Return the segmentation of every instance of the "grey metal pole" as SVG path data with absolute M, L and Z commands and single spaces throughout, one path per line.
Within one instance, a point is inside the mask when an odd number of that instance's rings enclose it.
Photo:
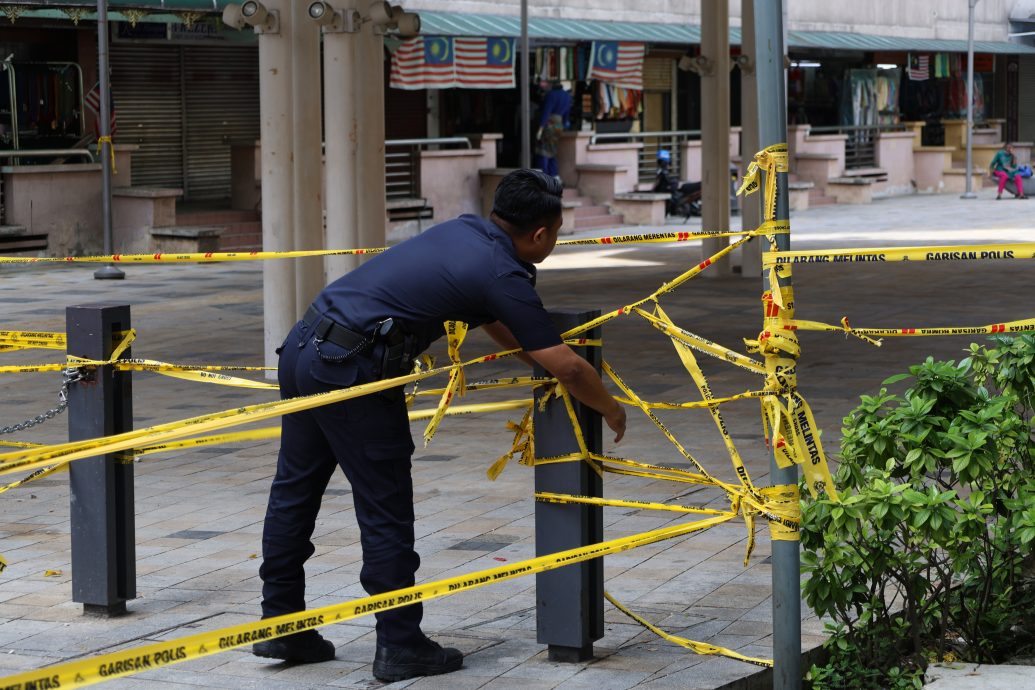
M 111 141 L 110 118 L 110 99 L 107 4 L 106 0 L 97 0 L 97 23 L 99 86 L 100 107 L 99 118 L 100 143 L 99 150 L 102 166 L 102 217 L 104 254 L 110 255 L 114 253 L 113 239 L 111 199 L 111 178 L 112 174 L 111 163 L 113 148 Z M 94 279 L 123 279 L 126 273 L 109 264 L 94 272 Z
M 134 480 L 134 465 L 123 461 L 114 454 L 75 461 L 69 467 L 72 600 L 83 604 L 85 615 L 118 616 L 126 613 L 126 601 L 136 597 Z M 130 431 L 133 423 L 131 373 L 116 371 L 112 365 L 94 367 L 83 381 L 71 384 L 68 391 L 68 425 L 70 441 L 90 439 Z M 66 308 L 67 354 L 101 361 L 109 359 L 121 339 L 117 336 L 131 328 L 129 305 L 94 304 Z
M 521 139 L 520 168 L 530 168 L 531 164 L 530 147 L 531 149 L 530 134 L 531 121 L 529 87 L 530 77 L 528 23 L 528 0 L 521 0 L 521 65 L 520 76 L 521 82 L 519 86 L 521 98 Z
M 974 83 L 973 75 L 974 69 L 974 17 L 975 7 L 978 0 L 968 0 L 968 46 L 967 81 L 967 118 L 966 141 L 966 170 L 965 177 L 966 181 L 965 192 L 960 198 L 973 200 L 976 196 L 972 188 L 972 142 L 974 121 L 973 117 Z
M 548 658 L 552 661 L 578 663 L 593 658 L 593 643 L 604 636 L 604 611 L 603 558 L 599 558 L 536 575 L 537 642 L 548 645 Z M 535 506 L 536 556 L 603 542 L 603 509 L 599 506 L 537 502 Z M 536 465 L 534 481 L 536 491 L 595 497 L 603 497 L 603 484 L 600 476 L 586 461 Z M 563 400 L 551 399 L 543 412 L 535 410 L 536 454 L 540 457 L 552 457 L 578 452 L 579 447 Z M 598 453 L 602 450 L 602 417 L 590 408 L 572 400 L 588 451 Z M 551 312 L 554 324 L 562 332 L 600 316 L 600 311 L 584 312 Z M 601 347 L 575 347 L 576 352 L 585 358 L 599 371 L 602 359 Z M 600 338 L 600 327 L 586 334 L 587 338 Z M 544 369 L 536 367 L 536 376 L 548 375 Z
M 752 0 L 754 10 L 752 14 L 754 46 L 745 46 L 745 52 L 755 58 L 756 72 L 759 142 L 761 148 L 787 141 L 786 110 L 786 78 L 784 66 L 783 0 Z M 801 686 L 801 618 L 799 541 L 772 540 L 772 606 L 774 671 L 773 690 L 799 690 Z M 798 485 L 797 467 L 780 468 L 770 454 L 770 482 L 775 485 Z M 775 220 L 789 219 L 789 199 L 787 189 L 787 173 L 778 173 Z M 791 247 L 789 234 L 776 235 L 778 249 L 786 251 Z M 779 285 L 769 285 L 767 272 L 763 272 L 766 277 L 766 289 L 779 289 Z M 762 194 L 758 193 L 756 203 L 761 203 Z

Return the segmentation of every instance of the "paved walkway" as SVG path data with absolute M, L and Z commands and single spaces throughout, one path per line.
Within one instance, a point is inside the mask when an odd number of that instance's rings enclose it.
M 136 464 L 138 591 L 128 616 L 115 620 L 86 619 L 71 601 L 67 475 L 58 475 L 0 496 L 0 549 L 11 565 L 0 577 L 0 674 L 247 621 L 258 616 L 260 531 L 277 445 L 269 442 L 151 456 Z M 582 664 L 552 664 L 535 640 L 533 579 L 524 578 L 428 603 L 425 628 L 437 638 L 466 652 L 465 668 L 453 675 L 394 684 L 414 688 L 719 688 L 755 673 L 758 668 L 727 659 L 695 655 L 658 639 L 610 607 L 594 661 Z M 124 283 L 93 281 L 91 267 L 0 268 L 1 329 L 63 330 L 65 306 L 96 301 L 128 301 L 139 335 L 133 355 L 178 362 L 255 364 L 261 361 L 261 268 L 254 264 L 128 267 Z M 531 470 L 512 464 L 494 484 L 483 470 L 511 445 L 505 414 L 447 419 L 433 443 L 414 458 L 420 579 L 428 580 L 524 559 L 534 554 Z M 673 633 L 759 656 L 771 655 L 768 540 L 761 538 L 749 567 L 742 564 L 746 533 L 739 520 L 705 532 L 606 558 L 607 589 L 632 609 Z M 798 316 L 835 323 L 845 314 L 855 326 L 977 325 L 1031 316 L 1035 274 L 1030 263 L 836 264 L 795 267 Z M 1029 240 L 1035 202 L 958 199 L 945 195 L 886 200 L 862 207 L 827 207 L 797 214 L 793 220 L 797 247 Z M 861 394 L 875 392 L 884 378 L 929 355 L 956 359 L 971 339 L 892 339 L 879 349 L 842 336 L 804 333 L 799 385 L 816 412 L 828 451 L 836 451 L 841 420 Z M 335 662 L 293 667 L 233 651 L 114 682 L 125 687 L 254 687 L 259 688 L 374 687 L 372 618 L 324 628 L 338 648 Z M 701 258 L 698 247 L 687 245 L 561 250 L 545 265 L 538 284 L 548 307 L 578 309 L 626 305 Z M 732 276 L 689 283 L 662 302 L 678 325 L 737 349 L 760 329 L 759 282 Z M 308 565 L 308 598 L 314 607 L 360 596 L 358 539 L 347 482 L 333 479 L 316 530 L 317 553 Z M 636 390 L 649 399 L 678 401 L 698 397 L 666 339 L 632 317 L 607 328 L 605 356 Z M 134 413 L 137 427 L 269 399 L 269 395 L 143 374 L 134 377 Z M 56 374 L 5 377 L 0 419 L 4 425 L 36 414 L 53 404 L 58 385 Z M 730 478 L 729 459 L 706 413 L 663 414 L 663 419 L 705 465 Z M 722 497 L 710 490 L 608 475 L 606 495 L 724 507 Z M 726 421 L 756 483 L 765 485 L 768 459 L 760 437 L 757 402 L 728 406 Z M 630 433 L 620 446 L 604 445 L 607 452 L 676 466 L 687 465 L 644 417 L 631 415 Z M 606 509 L 606 537 L 637 533 L 674 522 L 664 514 L 628 509 Z M 704 366 L 716 395 L 740 392 L 758 384 L 754 377 L 710 360 Z M 57 419 L 17 439 L 48 442 L 65 441 L 65 422 Z M 58 361 L 55 351 L 0 355 L 0 363 Z M 805 611 L 803 649 L 821 641 L 821 625 Z M 472 379 L 519 371 L 511 364 L 497 364 L 469 374 Z M 476 331 L 465 348 L 468 354 L 489 351 L 489 342 Z

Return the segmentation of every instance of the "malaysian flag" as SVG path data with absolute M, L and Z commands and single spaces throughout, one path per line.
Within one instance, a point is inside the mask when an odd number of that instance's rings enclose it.
M 95 116 L 95 133 L 100 137 L 100 87 L 98 81 L 84 97 L 84 104 Z M 109 87 L 109 102 L 110 132 L 113 137 L 117 131 L 117 119 L 115 105 L 113 96 Z
M 643 66 L 646 47 L 641 43 L 609 41 L 594 41 L 592 44 L 590 66 L 587 79 L 596 79 L 618 87 L 636 90 L 643 90 Z
M 909 55 L 909 63 L 908 74 L 911 81 L 923 81 L 928 79 L 930 75 L 929 55 Z
M 454 38 L 456 73 L 456 85 L 461 87 L 489 89 L 498 88 L 515 88 L 514 69 L 514 39 L 490 37 L 491 38 Z
M 509 38 L 459 38 L 418 36 L 402 43 L 393 55 L 390 76 L 390 86 L 401 89 L 414 90 L 433 88 L 514 88 L 514 40 Z
M 455 86 L 456 78 L 453 44 L 453 39 L 446 37 L 431 37 L 419 36 L 403 42 L 393 54 L 390 75 L 390 86 L 398 89 L 417 90 L 428 88 L 449 88 Z

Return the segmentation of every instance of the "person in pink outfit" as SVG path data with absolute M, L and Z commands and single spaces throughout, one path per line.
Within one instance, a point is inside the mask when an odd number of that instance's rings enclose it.
M 1024 190 L 1023 180 L 1017 168 L 1013 144 L 1007 143 L 1001 150 L 996 153 L 990 164 L 990 175 L 998 179 L 997 200 L 1001 198 L 1005 186 L 1009 178 L 1013 178 L 1015 189 L 1015 197 L 1021 199 L 1027 199 Z

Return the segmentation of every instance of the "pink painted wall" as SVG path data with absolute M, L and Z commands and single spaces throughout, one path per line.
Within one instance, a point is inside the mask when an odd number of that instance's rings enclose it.
M 915 174 L 913 149 L 914 135 L 910 130 L 905 132 L 884 132 L 878 135 L 876 150 L 877 166 L 887 171 L 888 179 L 885 187 L 881 192 L 888 195 L 898 195 L 912 193 L 913 189 L 912 183 Z
M 464 213 L 472 213 L 477 214 L 481 212 L 481 183 L 479 170 L 488 167 L 483 164 L 484 155 L 481 149 L 459 150 L 421 151 L 421 196 L 428 200 L 428 204 L 433 208 L 433 222 L 440 222 Z
M 103 247 L 101 207 L 101 164 L 66 164 L 64 165 L 5 166 L 0 169 L 3 179 L 7 224 L 24 226 L 30 233 L 48 234 L 48 256 L 86 255 L 99 253 Z
M 589 164 L 617 165 L 626 168 L 617 181 L 615 190 L 617 193 L 635 191 L 638 183 L 638 175 L 639 155 L 644 146 L 639 143 L 624 143 L 620 144 L 596 144 L 588 145 L 583 162 Z M 582 182 L 580 178 L 578 184 L 582 187 Z

